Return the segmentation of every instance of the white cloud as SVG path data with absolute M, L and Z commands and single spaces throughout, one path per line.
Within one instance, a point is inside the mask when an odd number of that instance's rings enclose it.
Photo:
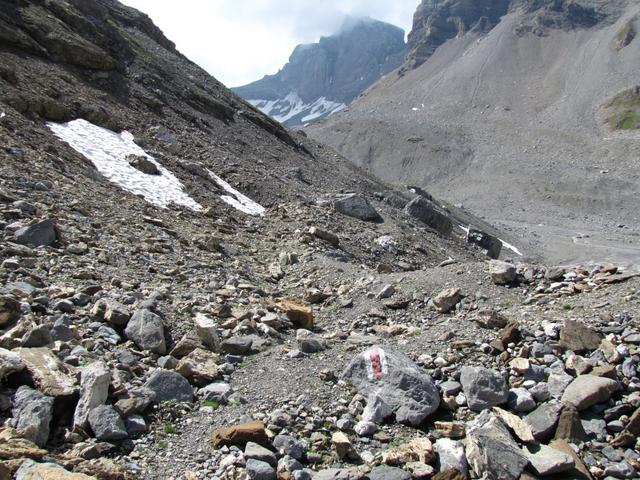
M 239 86 L 261 78 L 264 74 L 273 74 L 287 62 L 289 56 L 297 44 L 315 42 L 323 35 L 328 35 L 337 30 L 346 15 L 367 16 L 391 23 L 409 31 L 411 26 L 413 14 L 420 0 L 323 0 L 182 0 L 178 2 L 166 0 L 121 0 L 126 4 L 147 13 L 171 40 L 175 42 L 180 51 L 228 86 Z

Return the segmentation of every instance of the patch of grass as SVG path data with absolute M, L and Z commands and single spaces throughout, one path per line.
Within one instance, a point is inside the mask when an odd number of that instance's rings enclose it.
M 574 309 L 573 305 L 569 304 L 565 304 L 564 306 L 563 304 L 563 309 L 566 311 L 572 311 Z
M 214 409 L 214 410 L 219 408 L 219 403 L 215 401 L 206 401 L 201 405 L 204 407 L 210 407 Z
M 167 448 L 168 444 L 165 439 L 159 439 L 158 441 L 157 439 L 156 445 L 160 448 L 164 449 Z
M 607 122 L 612 129 L 621 130 L 633 130 L 640 129 L 640 87 L 637 87 L 623 92 L 612 99 L 606 106 L 612 112 L 607 119 Z
M 176 431 L 174 426 L 170 423 L 165 423 L 163 429 L 165 434 L 174 434 Z

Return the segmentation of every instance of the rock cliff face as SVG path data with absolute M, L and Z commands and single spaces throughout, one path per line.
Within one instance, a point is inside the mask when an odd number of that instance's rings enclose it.
M 367 88 L 383 76 L 400 66 L 405 51 L 404 32 L 397 27 L 370 19 L 348 19 L 334 36 L 320 38 L 319 43 L 302 45 L 295 48 L 287 64 L 277 73 L 245 86 L 233 90 L 267 114 L 289 126 L 298 126 L 316 119 L 324 117 L 342 109 Z

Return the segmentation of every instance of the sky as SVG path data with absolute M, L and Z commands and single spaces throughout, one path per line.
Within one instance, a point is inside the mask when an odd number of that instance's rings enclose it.
M 345 16 L 367 16 L 399 26 L 408 33 L 411 27 L 413 14 L 421 0 L 179 0 L 120 0 L 125 4 L 138 9 L 149 15 L 171 41 L 176 43 L 178 50 L 229 87 L 240 86 L 262 78 L 265 74 L 275 74 L 286 62 L 297 44 L 317 42 L 321 36 L 327 36 L 338 30 Z

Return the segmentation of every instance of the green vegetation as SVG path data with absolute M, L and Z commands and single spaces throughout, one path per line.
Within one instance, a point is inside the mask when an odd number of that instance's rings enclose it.
M 219 408 L 219 403 L 214 401 L 206 401 L 201 405 L 204 407 L 210 407 L 214 409 L 214 410 Z
M 176 431 L 174 426 L 170 423 L 165 423 L 164 426 L 164 433 L 167 434 L 174 434 Z
M 607 119 L 607 122 L 612 129 L 621 130 L 635 130 L 640 129 L 640 88 L 637 87 L 632 89 L 625 91 L 618 95 L 605 106 L 612 112 Z
M 565 304 L 564 306 L 563 304 L 563 309 L 566 311 L 571 311 L 575 308 L 570 304 Z

